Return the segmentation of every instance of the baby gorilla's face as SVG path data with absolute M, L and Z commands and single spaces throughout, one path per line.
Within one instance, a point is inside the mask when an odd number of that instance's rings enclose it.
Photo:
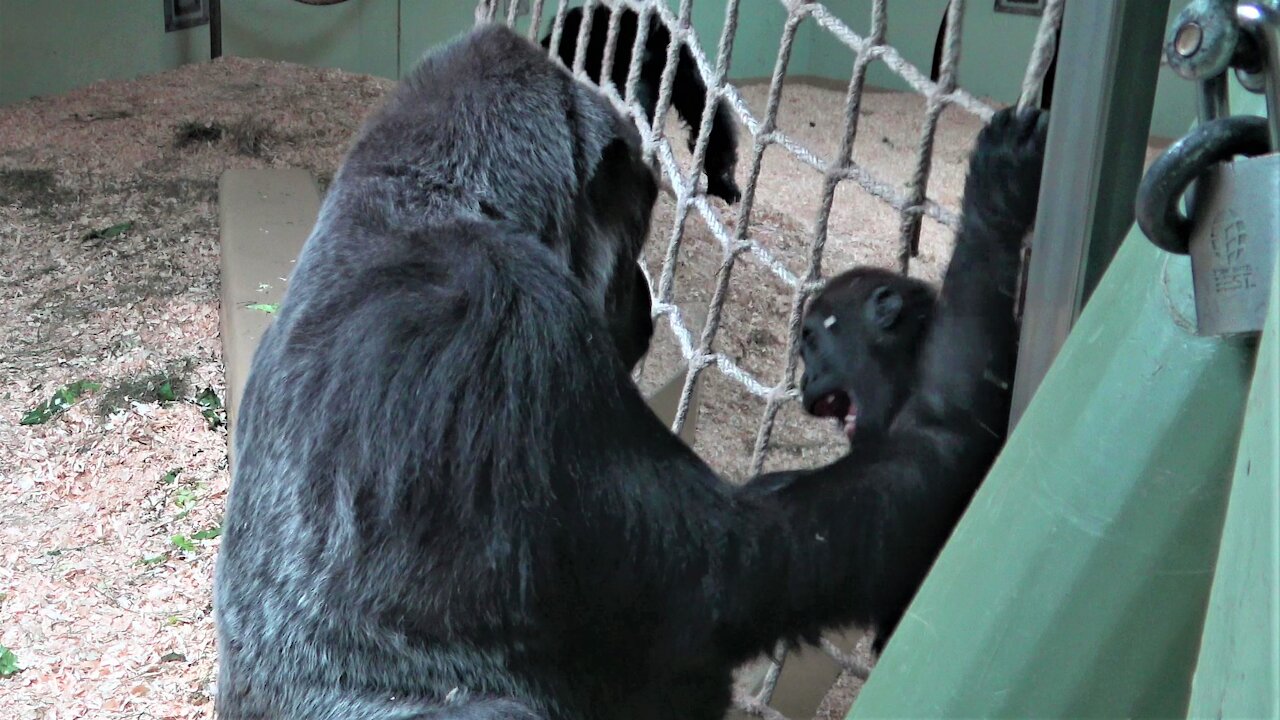
M 811 416 L 836 418 L 850 442 L 859 434 L 883 432 L 916 387 L 919 350 L 933 313 L 934 301 L 933 291 L 921 281 L 876 268 L 856 268 L 833 278 L 809 305 L 803 322 L 801 353 L 805 368 L 801 381 L 804 408 Z

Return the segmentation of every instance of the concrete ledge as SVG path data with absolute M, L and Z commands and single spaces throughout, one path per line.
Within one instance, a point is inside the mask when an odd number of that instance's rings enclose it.
M 658 417 L 669 427 L 675 418 L 685 381 L 686 371 L 682 369 L 674 375 L 661 387 L 647 397 L 648 403 Z M 692 446 L 695 441 L 696 430 L 699 414 L 701 383 L 700 378 L 694 388 L 685 422 L 678 435 L 688 445 Z
M 220 321 L 226 379 L 225 403 L 229 430 L 229 453 L 234 460 L 233 438 L 238 405 L 257 344 L 274 316 L 252 305 L 277 305 L 284 293 L 293 264 L 313 227 L 320 207 L 319 190 L 309 172 L 295 169 L 240 169 L 225 171 L 219 182 L 219 211 L 221 250 L 221 302 Z
M 314 225 L 322 199 L 311 174 L 299 169 L 242 169 L 225 171 L 219 182 L 222 289 L 221 328 L 227 388 L 224 400 L 227 410 L 230 457 L 234 463 L 233 439 L 238 405 L 257 344 L 274 316 L 250 306 L 279 304 L 294 263 Z M 686 374 L 682 370 L 649 397 L 650 406 L 668 426 L 673 421 Z M 688 444 L 693 445 L 698 415 L 700 387 L 696 387 L 686 422 L 679 436 Z
M 820 648 L 806 645 L 787 654 L 769 703 L 770 707 L 789 718 L 812 718 L 842 672 L 839 664 Z M 738 686 L 750 695 L 760 695 L 770 664 L 761 659 L 739 676 Z M 832 630 L 822 635 L 845 653 L 852 654 L 865 633 L 860 628 L 851 627 L 841 630 Z M 725 720 L 750 720 L 755 716 L 735 708 L 727 714 Z

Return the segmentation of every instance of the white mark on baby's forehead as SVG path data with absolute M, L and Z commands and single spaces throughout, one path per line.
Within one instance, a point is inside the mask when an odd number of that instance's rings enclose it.
M 829 329 L 836 324 L 837 320 L 834 315 L 829 315 L 823 322 L 824 328 Z

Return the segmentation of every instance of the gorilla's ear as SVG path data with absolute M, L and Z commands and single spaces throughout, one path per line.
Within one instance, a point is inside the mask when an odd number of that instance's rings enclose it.
M 608 181 L 613 180 L 612 176 L 619 171 L 625 171 L 632 162 L 630 150 L 626 142 L 620 138 L 613 138 L 607 142 L 601 151 L 601 155 L 596 167 L 593 180 L 600 178 Z
M 633 246 L 615 249 L 631 259 L 638 255 L 647 236 L 651 213 L 657 198 L 659 186 L 653 172 L 635 154 L 630 144 L 624 138 L 616 137 L 608 141 L 602 149 L 587 188 L 587 196 L 591 204 L 593 217 L 604 220 L 623 229 L 622 236 L 628 236 Z
M 872 291 L 865 306 L 866 320 L 874 326 L 882 330 L 889 330 L 896 324 L 903 306 L 903 299 L 901 295 L 887 286 L 879 286 Z

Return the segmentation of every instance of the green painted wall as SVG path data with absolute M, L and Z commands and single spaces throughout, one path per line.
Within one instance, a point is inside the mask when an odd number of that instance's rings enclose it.
M 784 7 L 776 0 L 742 0 L 729 77 L 734 80 L 767 78 L 771 75 L 776 60 L 778 48 L 787 14 Z M 701 46 L 714 65 L 724 21 L 725 5 L 724 0 L 696 0 L 691 11 L 691 24 Z M 812 46 L 813 28 L 801 29 L 795 44 L 790 66 L 796 74 L 809 74 L 808 56 Z M 551 26 L 556 12 L 557 0 L 545 0 L 541 25 L 543 29 L 539 36 L 545 34 Z M 673 13 L 678 12 L 680 0 L 666 0 Z M 527 21 L 522 20 L 517 27 L 522 30 L 527 28 Z M 573 5 L 582 5 L 581 0 L 571 0 Z
M 473 25 L 476 2 L 472 0 L 401 0 L 400 41 L 399 51 L 401 72 L 408 72 L 429 48 L 463 33 Z
M 1004 103 L 1015 103 L 1020 91 L 1024 65 L 1033 45 L 1039 22 L 1039 17 L 995 12 L 992 0 L 967 2 L 961 43 L 960 85 L 972 93 Z M 887 41 L 908 61 L 927 74 L 931 65 L 937 36 L 947 5 L 946 0 L 896 0 L 888 4 L 888 24 Z M 1159 74 L 1151 132 L 1162 137 L 1180 137 L 1194 118 L 1194 87 L 1163 66 Z M 810 74 L 842 80 L 848 77 L 852 62 L 847 53 L 834 50 L 844 46 L 828 36 L 810 56 Z M 856 32 L 866 34 L 870 27 L 872 0 L 827 0 L 827 6 Z M 908 89 L 907 84 L 883 63 L 877 63 L 869 70 L 868 81 L 873 86 L 902 90 Z M 1173 0 L 1166 24 L 1170 23 L 1186 3 Z
M 133 78 L 209 58 L 208 26 L 166 34 L 160 0 L 0 0 L 0 105 L 34 96 L 62 93 L 102 79 Z M 473 23 L 475 0 L 358 0 L 331 7 L 308 6 L 289 0 L 223 0 L 223 48 L 226 55 L 266 58 L 391 77 L 410 67 L 426 48 L 461 33 Z M 404 42 L 397 41 L 402 27 Z
M 397 0 L 358 0 L 334 6 L 310 6 L 288 0 L 222 0 L 224 55 L 247 57 L 259 57 L 396 78 L 398 64 L 397 41 Z
M 729 77 L 735 80 L 771 77 L 776 61 L 778 49 L 787 15 L 781 3 L 771 0 L 746 0 L 740 3 L 739 23 L 735 38 Z M 691 20 L 699 41 L 711 60 L 715 61 L 724 20 L 725 2 L 712 2 L 694 3 Z M 813 29 L 802 26 L 798 32 L 789 66 L 793 73 L 809 74 L 809 57 L 813 44 Z M 673 9 L 678 7 L 678 0 L 671 0 Z
M 126 79 L 209 58 L 207 28 L 165 33 L 162 6 L 158 0 L 0 0 L 0 105 L 35 96 L 62 93 L 101 79 Z
M 0 105 L 34 95 L 61 93 L 100 79 L 136 77 L 208 58 L 207 27 L 165 34 L 160 0 L 0 0 Z M 308 6 L 288 0 L 223 0 L 224 52 L 228 55 L 269 58 L 391 77 L 408 70 L 427 49 L 466 30 L 472 24 L 475 0 L 358 0 L 331 7 Z M 1017 99 L 1022 68 L 1034 39 L 1038 18 L 994 13 L 990 0 L 968 3 L 962 50 L 961 83 L 972 92 L 1006 103 Z M 778 0 L 743 0 L 730 77 L 738 81 L 771 76 L 786 14 Z M 946 0 L 895 0 L 889 3 L 889 41 L 908 61 L 927 71 Z M 806 20 L 798 33 L 789 67 L 790 73 L 846 81 L 854 60 L 852 52 L 813 20 Z M 1193 116 L 1193 88 L 1162 68 L 1152 126 L 1155 135 L 1180 136 Z M 723 2 L 700 0 L 694 4 L 692 23 L 704 48 L 714 56 L 725 12 Z M 857 32 L 868 32 L 872 0 L 828 0 L 828 6 Z M 868 74 L 872 86 L 906 90 L 905 83 L 880 62 Z M 556 0 L 546 0 L 544 28 L 555 11 Z M 1173 2 L 1174 14 L 1184 3 Z M 667 0 L 675 10 L 679 0 Z

